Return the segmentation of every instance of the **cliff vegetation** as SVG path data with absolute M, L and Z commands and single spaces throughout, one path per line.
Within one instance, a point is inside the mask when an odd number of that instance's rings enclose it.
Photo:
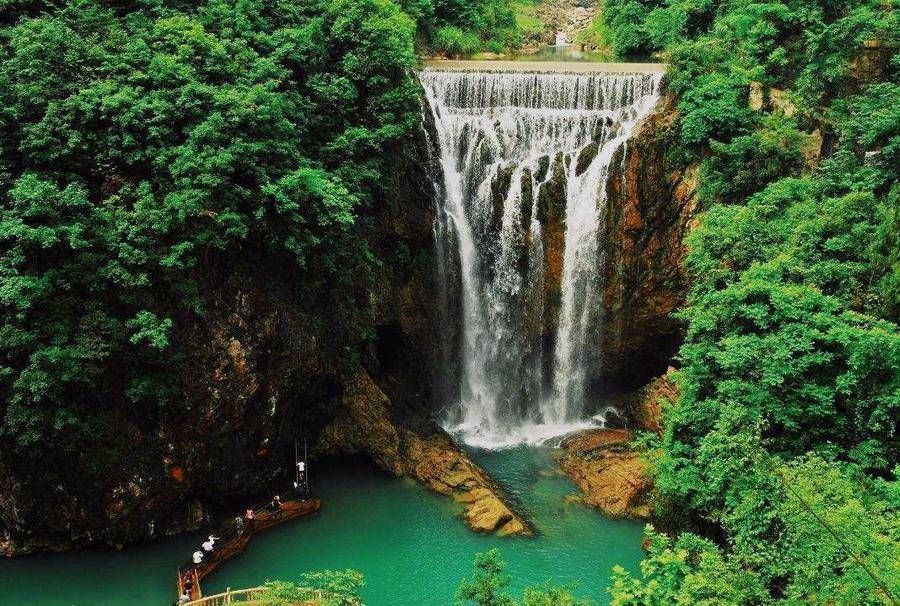
M 618 54 L 657 53 L 670 63 L 669 90 L 676 96 L 679 143 L 671 152 L 699 165 L 700 222 L 687 237 L 686 269 L 691 283 L 685 306 L 676 314 L 688 327 L 678 355 L 680 397 L 663 411 L 662 436 L 645 438 L 656 490 L 657 515 L 669 535 L 650 533 L 649 555 L 639 576 L 616 571 L 611 588 L 615 604 L 891 603 L 900 597 L 898 501 L 897 491 L 900 336 L 898 329 L 898 220 L 900 148 L 898 13 L 886 2 L 712 2 L 704 0 L 606 0 L 604 18 L 610 40 Z

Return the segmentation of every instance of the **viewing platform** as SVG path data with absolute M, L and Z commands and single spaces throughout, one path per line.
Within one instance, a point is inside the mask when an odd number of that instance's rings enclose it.
M 191 601 L 187 603 L 193 605 L 214 606 L 221 604 L 230 604 L 232 601 L 204 601 L 199 582 L 214 571 L 222 564 L 243 552 L 254 536 L 264 531 L 294 519 L 317 513 L 321 507 L 321 502 L 317 497 L 303 500 L 291 500 L 283 502 L 280 510 L 274 511 L 268 506 L 261 506 L 254 508 L 255 518 L 252 526 L 246 526 L 239 532 L 232 525 L 216 545 L 213 551 L 206 554 L 201 564 L 187 564 L 179 568 L 177 582 L 177 595 L 181 596 L 184 591 L 186 577 L 191 579 L 190 597 Z M 252 602 L 253 593 L 258 592 L 261 588 L 245 589 L 239 597 L 236 592 L 225 592 L 233 595 L 218 594 L 209 598 L 227 598 L 233 601 Z
M 558 73 L 662 73 L 666 71 L 666 64 L 660 63 L 609 63 L 585 61 L 515 61 L 493 60 L 427 60 L 422 63 L 423 68 L 445 71 L 479 71 Z

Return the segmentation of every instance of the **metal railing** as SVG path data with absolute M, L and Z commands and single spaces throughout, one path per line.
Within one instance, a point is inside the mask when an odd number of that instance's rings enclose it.
M 266 587 L 255 587 L 246 589 L 234 590 L 228 589 L 224 592 L 218 594 L 212 595 L 188 602 L 183 606 L 225 606 L 233 604 L 257 604 L 261 606 L 264 604 L 263 600 L 266 591 Z M 315 597 L 311 600 L 306 602 L 301 606 L 315 606 L 321 602 L 322 598 L 321 590 L 313 592 Z

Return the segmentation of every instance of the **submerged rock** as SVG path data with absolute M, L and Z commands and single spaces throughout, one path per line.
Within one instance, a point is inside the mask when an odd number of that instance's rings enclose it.
M 581 501 L 598 509 L 608 516 L 617 518 L 624 517 L 643 519 L 649 518 L 648 494 L 652 485 L 647 475 L 647 463 L 630 447 L 631 431 L 624 429 L 593 429 L 577 433 L 561 442 L 564 453 L 559 460 L 559 465 L 581 490 Z
M 395 425 L 390 418 L 390 400 L 365 371 L 360 371 L 347 384 L 336 420 L 322 431 L 316 450 L 324 454 L 364 454 L 393 475 L 414 478 L 430 489 L 440 494 L 451 496 L 465 507 L 463 518 L 474 531 L 501 535 L 531 535 L 532 531 L 527 521 L 505 502 L 498 487 L 487 474 L 468 458 L 445 432 L 434 426 L 428 431 L 415 431 Z

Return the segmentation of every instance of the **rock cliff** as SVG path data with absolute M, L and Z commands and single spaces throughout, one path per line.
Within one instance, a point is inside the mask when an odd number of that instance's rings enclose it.
M 645 519 L 650 516 L 652 483 L 647 474 L 649 465 L 630 443 L 635 433 L 630 429 L 604 429 L 586 430 L 569 437 L 561 443 L 563 451 L 558 461 L 561 468 L 575 482 L 581 493 L 580 500 L 611 517 L 627 517 Z M 629 418 L 637 422 L 634 429 L 659 432 L 662 407 L 674 402 L 678 396 L 678 389 L 673 377 L 674 369 L 670 368 L 665 374 L 652 380 L 649 384 L 620 401 Z
M 603 328 L 598 345 L 601 357 L 594 385 L 599 390 L 631 390 L 646 384 L 649 379 L 665 371 L 682 338 L 682 327 L 670 314 L 682 304 L 686 288 L 686 278 L 681 263 L 686 253 L 683 238 L 695 217 L 696 205 L 697 167 L 677 163 L 668 156 L 677 134 L 673 127 L 676 117 L 673 98 L 667 96 L 661 100 L 656 111 L 639 124 L 633 137 L 619 150 L 607 183 L 608 202 L 601 242 L 605 252 L 603 307 Z
M 451 496 L 465 506 L 463 517 L 472 529 L 481 532 L 495 532 L 500 535 L 533 534 L 526 520 L 505 503 L 496 484 L 455 445 L 451 438 L 436 426 L 427 431 L 414 431 L 394 425 L 390 420 L 391 401 L 365 372 L 360 371 L 346 386 L 335 420 L 322 431 L 315 451 L 324 454 L 363 454 L 394 475 L 414 478 L 435 492 Z
M 206 522 L 217 509 L 230 509 L 286 483 L 282 472 L 291 465 L 293 438 L 300 434 L 313 438 L 339 414 L 339 400 L 361 363 L 391 400 L 390 414 L 412 431 L 419 425 L 430 428 L 428 407 L 434 338 L 430 335 L 433 313 L 432 222 L 433 194 L 429 188 L 421 134 L 388 153 L 394 165 L 371 207 L 360 210 L 357 226 L 375 260 L 365 268 L 348 269 L 345 289 L 294 272 L 292 263 L 260 245 L 225 256 L 210 255 L 197 271 L 198 301 L 195 309 L 183 309 L 175 319 L 176 363 L 163 371 L 173 378 L 170 405 L 152 417 L 133 415 L 126 400 L 109 402 L 109 430 L 78 453 L 60 453 L 52 459 L 35 460 L 10 449 L 0 450 L 0 554 L 13 555 L 43 550 L 60 550 L 97 543 L 119 545 L 185 530 Z M 359 311 L 352 317 L 339 297 L 354 296 Z

